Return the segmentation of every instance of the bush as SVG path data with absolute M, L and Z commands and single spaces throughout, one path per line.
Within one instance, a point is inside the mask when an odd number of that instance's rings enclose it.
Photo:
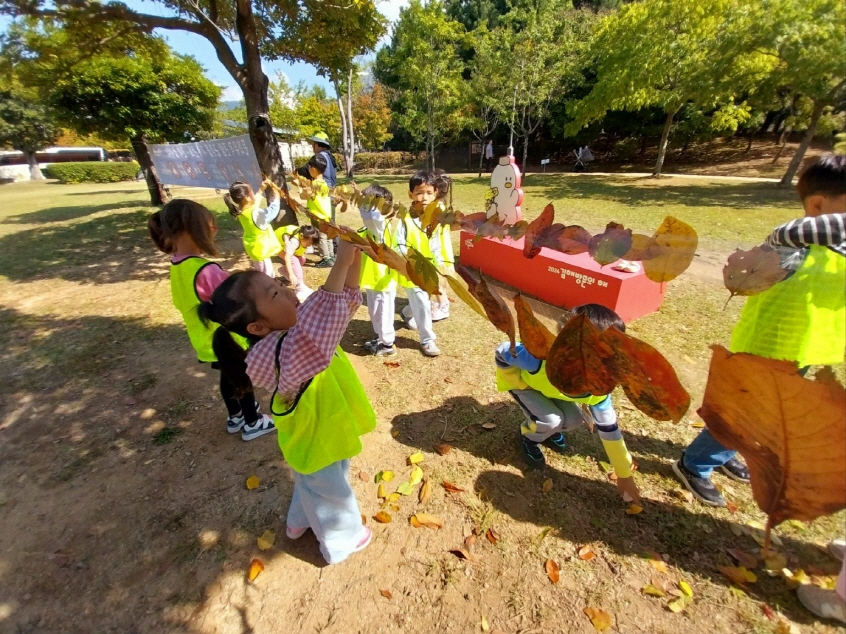
M 300 156 L 294 158 L 294 170 L 298 169 L 306 164 L 311 159 L 311 155 L 307 156 Z M 343 171 L 344 167 L 344 160 L 342 155 L 337 153 L 332 153 L 338 166 L 338 171 Z
M 134 162 L 77 162 L 57 163 L 49 165 L 42 170 L 47 178 L 58 180 L 62 183 L 79 183 L 86 182 L 107 183 L 134 180 L 139 170 L 139 163 Z
M 360 152 L 354 156 L 355 171 L 391 170 L 402 169 L 413 169 L 416 164 L 425 164 L 425 153 L 402 152 L 398 151 L 390 151 L 386 152 Z M 311 157 L 294 157 L 294 164 L 295 170 L 306 164 Z M 336 152 L 335 156 L 339 171 L 343 171 L 344 167 L 343 157 Z

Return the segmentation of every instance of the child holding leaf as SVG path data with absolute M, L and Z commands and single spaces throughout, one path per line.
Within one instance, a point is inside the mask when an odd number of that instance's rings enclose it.
M 270 224 L 279 215 L 281 200 L 279 188 L 268 178 L 261 183 L 260 192 L 266 190 L 267 207 L 263 207 L 257 204 L 255 193 L 249 184 L 239 181 L 233 182 L 224 197 L 224 201 L 231 215 L 239 221 L 243 230 L 243 242 L 245 251 L 252 263 L 253 268 L 273 278 L 274 270 L 271 258 L 280 252 L 281 246 Z
M 639 502 L 640 494 L 632 476 L 632 459 L 617 423 L 617 418 L 610 396 L 576 395 L 564 395 L 552 385 L 546 376 L 546 363 L 531 355 L 523 344 L 516 344 L 514 354 L 510 351 L 511 344 L 507 342 L 498 346 L 495 356 L 498 391 L 508 391 L 520 406 L 527 420 L 521 427 L 521 446 L 528 465 L 533 468 L 542 468 L 546 463 L 539 445 L 544 444 L 562 455 L 566 449 L 566 440 L 563 432 L 575 429 L 585 423 L 580 405 L 587 406 L 617 478 L 618 490 L 626 502 Z M 572 316 L 584 315 L 599 332 L 612 327 L 625 333 L 625 325 L 617 313 L 598 304 L 587 304 L 572 309 Z

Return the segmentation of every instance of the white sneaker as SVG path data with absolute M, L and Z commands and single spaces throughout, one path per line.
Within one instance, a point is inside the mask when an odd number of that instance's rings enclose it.
M 828 548 L 829 553 L 835 558 L 840 561 L 844 561 L 844 555 L 846 555 L 846 540 L 840 539 L 836 539 L 829 543 Z
M 405 306 L 401 311 L 401 315 L 405 323 L 406 327 L 412 330 L 417 330 L 417 326 L 411 310 L 409 306 Z
M 273 420 L 271 416 L 264 414 L 253 425 L 244 425 L 242 432 L 242 439 L 245 441 L 249 441 L 264 435 L 275 431 L 275 428 Z
M 309 529 L 309 527 L 299 528 L 286 527 L 286 536 L 290 539 L 294 540 L 298 539 L 304 535 Z
M 812 584 L 805 584 L 798 587 L 796 591 L 797 597 L 804 607 L 817 616 L 821 618 L 834 620 L 842 623 L 846 623 L 846 601 L 837 594 L 835 590 L 828 590 Z
M 449 316 L 449 309 L 447 304 L 447 307 L 437 306 L 433 308 L 432 313 L 432 322 L 438 322 L 447 319 Z
M 441 352 L 434 342 L 435 341 L 431 341 L 425 344 L 421 344 L 421 349 L 424 355 L 428 357 L 435 357 L 440 356 Z
M 242 413 L 235 416 L 229 416 L 227 419 L 227 432 L 231 434 L 238 433 L 243 427 L 245 423 L 245 419 Z

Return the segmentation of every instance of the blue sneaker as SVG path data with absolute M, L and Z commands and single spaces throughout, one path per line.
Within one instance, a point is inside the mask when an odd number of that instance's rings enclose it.
M 543 443 L 558 453 L 565 454 L 567 449 L 567 444 L 566 439 L 563 433 L 559 432 L 554 435 L 546 439 Z
M 539 443 L 530 440 L 521 434 L 521 444 L 523 451 L 524 457 L 529 467 L 535 469 L 545 467 L 545 458 L 540 448 Z

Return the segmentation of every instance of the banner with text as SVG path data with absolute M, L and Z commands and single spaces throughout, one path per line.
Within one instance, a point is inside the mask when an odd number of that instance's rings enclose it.
M 161 182 L 167 184 L 214 188 L 226 190 L 233 181 L 239 180 L 248 183 L 257 191 L 262 180 L 261 172 L 248 134 L 222 139 L 182 144 L 155 144 L 150 146 L 151 155 Z

